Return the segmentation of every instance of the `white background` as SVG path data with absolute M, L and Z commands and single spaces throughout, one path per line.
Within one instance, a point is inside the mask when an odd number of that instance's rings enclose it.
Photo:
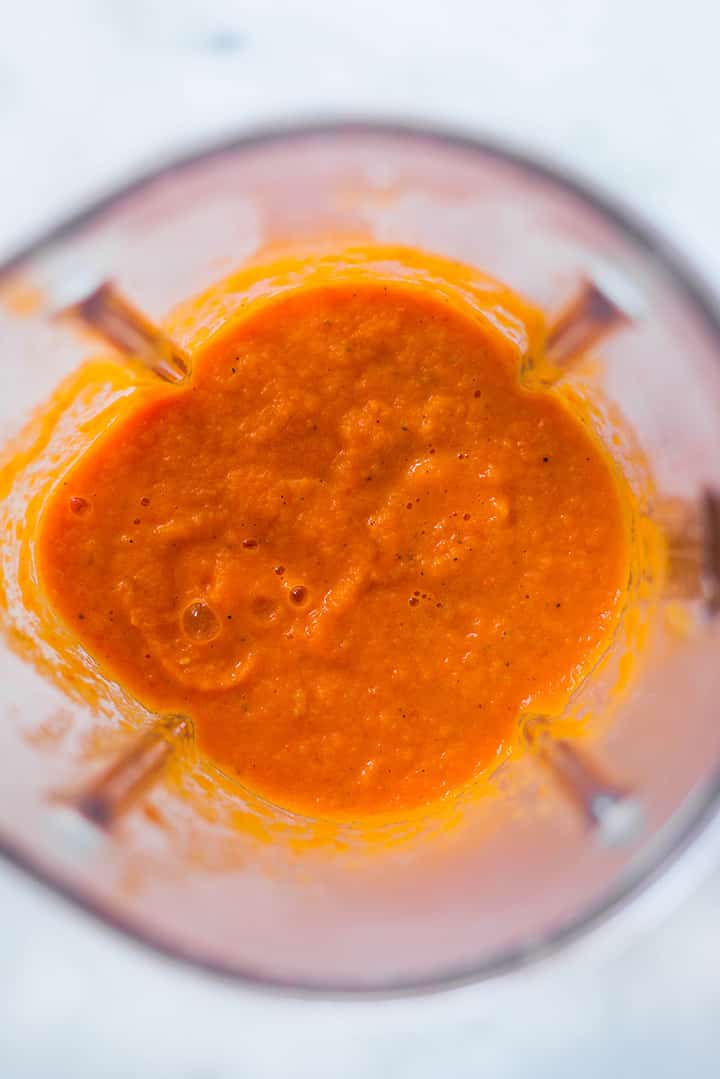
M 0 0 L 0 257 L 72 208 L 179 149 L 266 121 L 336 115 L 405 117 L 497 134 L 571 166 L 637 206 L 674 238 L 720 289 L 720 6 L 711 0 L 455 0 L 246 0 L 240 4 L 206 0 Z M 720 1069 L 720 869 L 704 873 L 702 885 L 688 867 L 674 875 L 671 909 L 644 908 L 620 930 L 516 981 L 441 998 L 369 1005 L 304 1003 L 251 994 L 160 960 L 89 921 L 9 868 L 0 865 L 0 1079 L 210 1079 L 278 1077 L 500 1077 L 715 1077 Z M 694 862 L 720 866 L 720 840 L 710 835 Z

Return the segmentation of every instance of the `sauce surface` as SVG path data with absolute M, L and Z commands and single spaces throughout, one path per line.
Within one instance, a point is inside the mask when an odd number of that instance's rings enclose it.
M 601 444 L 557 394 L 522 386 L 519 372 L 538 325 L 538 313 L 500 285 L 453 264 L 411 253 L 389 259 L 370 255 L 267 278 L 258 303 L 242 274 L 219 285 L 175 316 L 177 334 L 195 319 L 205 327 L 187 341 L 195 369 L 188 385 L 147 389 L 129 416 L 103 434 L 52 490 L 37 539 L 38 573 L 51 602 L 104 670 L 153 710 L 187 712 L 195 722 L 200 748 L 228 774 L 277 803 L 295 810 L 346 817 L 407 810 L 433 801 L 493 766 L 512 743 L 521 711 L 556 711 L 606 644 L 615 626 L 628 572 L 627 522 L 619 482 Z

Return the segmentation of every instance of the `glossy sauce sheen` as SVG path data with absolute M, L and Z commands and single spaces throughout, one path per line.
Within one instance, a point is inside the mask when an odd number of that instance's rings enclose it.
M 404 259 L 329 264 L 284 290 L 268 286 L 263 302 L 244 309 L 227 282 L 202 300 L 232 311 L 223 327 L 193 349 L 194 372 L 190 385 L 149 391 L 127 419 L 101 437 L 52 491 L 38 538 L 38 566 L 51 602 L 104 669 L 155 711 L 184 711 L 194 718 L 201 749 L 225 771 L 279 804 L 302 811 L 345 817 L 406 810 L 433 801 L 491 767 L 512 742 L 520 712 L 559 709 L 615 626 L 628 572 L 627 525 L 618 480 L 597 439 L 556 394 L 524 388 L 519 379 L 526 320 L 538 314 L 499 285 L 468 288 L 459 267 L 411 253 Z

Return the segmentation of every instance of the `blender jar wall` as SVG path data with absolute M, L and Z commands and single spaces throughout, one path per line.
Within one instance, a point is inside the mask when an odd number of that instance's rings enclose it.
M 17 587 L 17 559 L 32 560 L 32 521 L 27 495 L 42 490 L 39 475 L 23 471 L 3 504 L 2 584 L 10 596 L 0 668 L 2 783 L 0 787 L 0 845 L 11 856 L 104 917 L 168 951 L 241 976 L 278 983 L 331 988 L 389 988 L 476 977 L 522 962 L 589 925 L 624 901 L 695 825 L 717 796 L 720 734 L 713 712 L 720 676 L 714 663 L 717 629 L 701 617 L 697 602 L 648 601 L 637 609 L 648 643 L 634 630 L 618 637 L 616 655 L 638 648 L 638 672 L 611 722 L 593 724 L 589 741 L 615 775 L 627 782 L 645 809 L 643 839 L 625 850 L 600 847 L 529 753 L 498 772 L 496 798 L 476 800 L 464 793 L 441 813 L 381 827 L 338 825 L 297 818 L 227 784 L 199 760 L 186 759 L 112 837 L 94 833 L 56 797 L 107 757 L 148 714 L 107 684 L 92 703 L 46 676 L 54 658 Z M 346 126 L 243 140 L 161 171 L 122 192 L 31 249 L 3 274 L 0 331 L 6 365 L 6 392 L 0 401 L 0 441 L 8 440 L 84 354 L 82 345 L 47 319 L 47 305 L 83 283 L 111 275 L 154 318 L 265 246 L 295 244 L 325 247 L 365 239 L 419 246 L 477 264 L 551 310 L 567 297 L 583 274 L 607 280 L 634 321 L 599 350 L 603 368 L 572 373 L 578 389 L 596 382 L 624 416 L 616 429 L 610 409 L 607 430 L 632 430 L 650 465 L 657 492 L 649 492 L 642 469 L 635 479 L 650 517 L 658 494 L 694 500 L 704 485 L 718 485 L 720 465 L 720 349 L 715 314 L 695 284 L 652 237 L 568 181 L 511 155 L 470 142 L 404 130 Z M 574 713 L 606 711 L 612 691 L 609 666 L 574 701 Z M 633 440 L 610 446 L 631 467 Z

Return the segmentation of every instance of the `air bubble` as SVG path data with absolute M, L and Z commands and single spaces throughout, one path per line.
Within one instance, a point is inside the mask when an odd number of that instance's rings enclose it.
M 202 601 L 195 601 L 184 610 L 182 617 L 182 629 L 186 636 L 196 641 L 208 641 L 216 637 L 220 631 L 220 623 L 212 608 Z
M 257 595 L 252 599 L 251 608 L 254 617 L 263 622 L 271 622 L 276 619 L 278 612 L 277 604 L 269 597 L 262 595 Z

